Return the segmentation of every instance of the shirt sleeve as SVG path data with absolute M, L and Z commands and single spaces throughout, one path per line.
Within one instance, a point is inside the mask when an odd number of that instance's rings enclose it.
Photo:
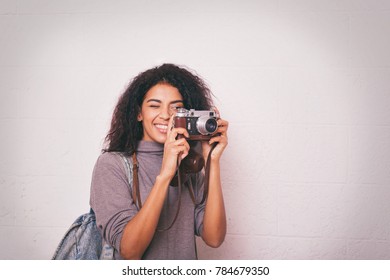
M 91 187 L 90 204 L 95 213 L 97 226 L 101 232 L 104 239 L 120 253 L 120 244 L 124 229 L 127 224 L 138 212 L 131 195 L 131 190 L 128 181 L 129 174 L 126 173 L 122 158 L 118 155 L 113 153 L 103 153 L 98 159 L 95 165 L 92 177 Z

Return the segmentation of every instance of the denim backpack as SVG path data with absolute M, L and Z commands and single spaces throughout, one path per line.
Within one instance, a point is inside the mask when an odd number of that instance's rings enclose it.
M 95 214 L 91 208 L 89 212 L 78 217 L 65 234 L 58 246 L 51 260 L 110 260 L 114 259 L 114 248 L 103 239 L 97 227 Z M 130 192 L 132 195 L 132 176 L 133 172 L 132 167 L 134 166 L 122 153 L 116 153 L 120 155 L 123 160 L 124 165 L 128 175 L 128 180 L 130 188 Z

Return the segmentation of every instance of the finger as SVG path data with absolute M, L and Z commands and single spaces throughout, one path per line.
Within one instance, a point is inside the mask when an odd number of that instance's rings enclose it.
M 168 122 L 168 126 L 167 139 L 172 139 L 172 137 L 171 136 L 174 123 L 174 115 L 172 115 L 169 120 Z
M 172 115 L 169 121 L 168 126 L 169 136 L 168 136 L 171 141 L 173 141 L 177 139 L 179 137 L 176 137 L 180 134 L 184 135 L 187 138 L 189 138 L 189 134 L 187 130 L 185 128 L 179 127 L 175 127 L 174 124 L 174 116 L 176 115 Z
M 217 132 L 222 133 L 223 133 L 227 132 L 228 128 L 227 126 L 218 126 Z
M 182 134 L 187 138 L 189 137 L 189 133 L 188 133 L 187 129 L 183 128 L 176 128 L 173 130 L 177 130 L 177 134 Z
M 217 123 L 219 127 L 228 127 L 229 123 L 228 121 L 222 119 L 218 119 Z
M 190 147 L 187 141 L 184 146 L 184 150 L 181 155 L 181 159 L 184 159 L 189 153 Z
M 188 143 L 184 143 L 180 145 L 178 144 L 174 145 L 174 147 L 172 147 L 172 152 L 181 159 L 185 158 L 189 153 L 189 147 Z M 182 140 L 181 138 L 180 140 Z
M 226 136 L 224 135 L 219 135 L 221 136 L 216 136 L 211 138 L 209 141 L 209 143 L 210 145 L 214 143 L 218 143 L 227 144 L 228 142 L 228 140 Z
M 166 147 L 167 151 L 169 151 L 174 154 L 179 154 L 180 152 L 187 151 L 190 149 L 190 146 L 186 139 L 187 138 L 181 138 L 168 143 L 167 143 Z
M 217 132 L 222 133 L 226 133 L 228 129 L 229 123 L 227 121 L 220 119 L 219 119 L 217 123 L 218 123 L 218 127 Z
M 185 139 L 186 138 L 190 137 L 189 136 L 189 135 L 188 131 L 184 128 L 173 128 L 170 134 L 170 137 L 171 141 L 174 141 L 181 138 L 182 137 L 178 137 L 178 135 L 183 135 Z
M 172 114 L 170 117 L 170 118 L 168 122 L 168 128 L 172 128 L 174 124 L 174 120 L 175 114 Z
M 188 148 L 188 149 L 190 148 L 189 144 L 186 139 L 187 138 L 181 138 L 179 139 L 178 139 L 174 142 L 176 146 L 184 146 Z
M 216 112 L 217 116 L 220 117 L 220 113 L 217 107 L 215 105 L 212 109 Z

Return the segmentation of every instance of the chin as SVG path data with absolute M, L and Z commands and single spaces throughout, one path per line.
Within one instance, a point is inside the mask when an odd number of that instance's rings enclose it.
M 166 142 L 167 137 L 165 136 L 161 136 L 157 137 L 153 140 L 158 143 L 163 144 Z

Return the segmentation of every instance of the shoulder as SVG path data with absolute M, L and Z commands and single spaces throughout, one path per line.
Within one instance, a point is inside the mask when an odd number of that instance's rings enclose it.
M 116 152 L 105 152 L 100 155 L 97 160 L 95 165 L 95 169 L 105 169 L 109 168 L 110 169 L 125 170 L 123 160 L 120 154 Z
M 119 187 L 117 186 L 122 184 L 127 186 L 130 178 L 129 171 L 126 167 L 124 161 L 119 153 L 107 152 L 100 155 L 97 160 L 93 170 L 92 179 L 92 187 L 103 186 L 104 190 L 108 188 L 107 186 L 115 187 L 116 190 Z M 124 189 L 128 189 L 125 186 Z
M 98 157 L 97 162 L 100 163 L 116 163 L 120 161 L 120 157 L 119 153 L 115 152 L 104 152 Z

